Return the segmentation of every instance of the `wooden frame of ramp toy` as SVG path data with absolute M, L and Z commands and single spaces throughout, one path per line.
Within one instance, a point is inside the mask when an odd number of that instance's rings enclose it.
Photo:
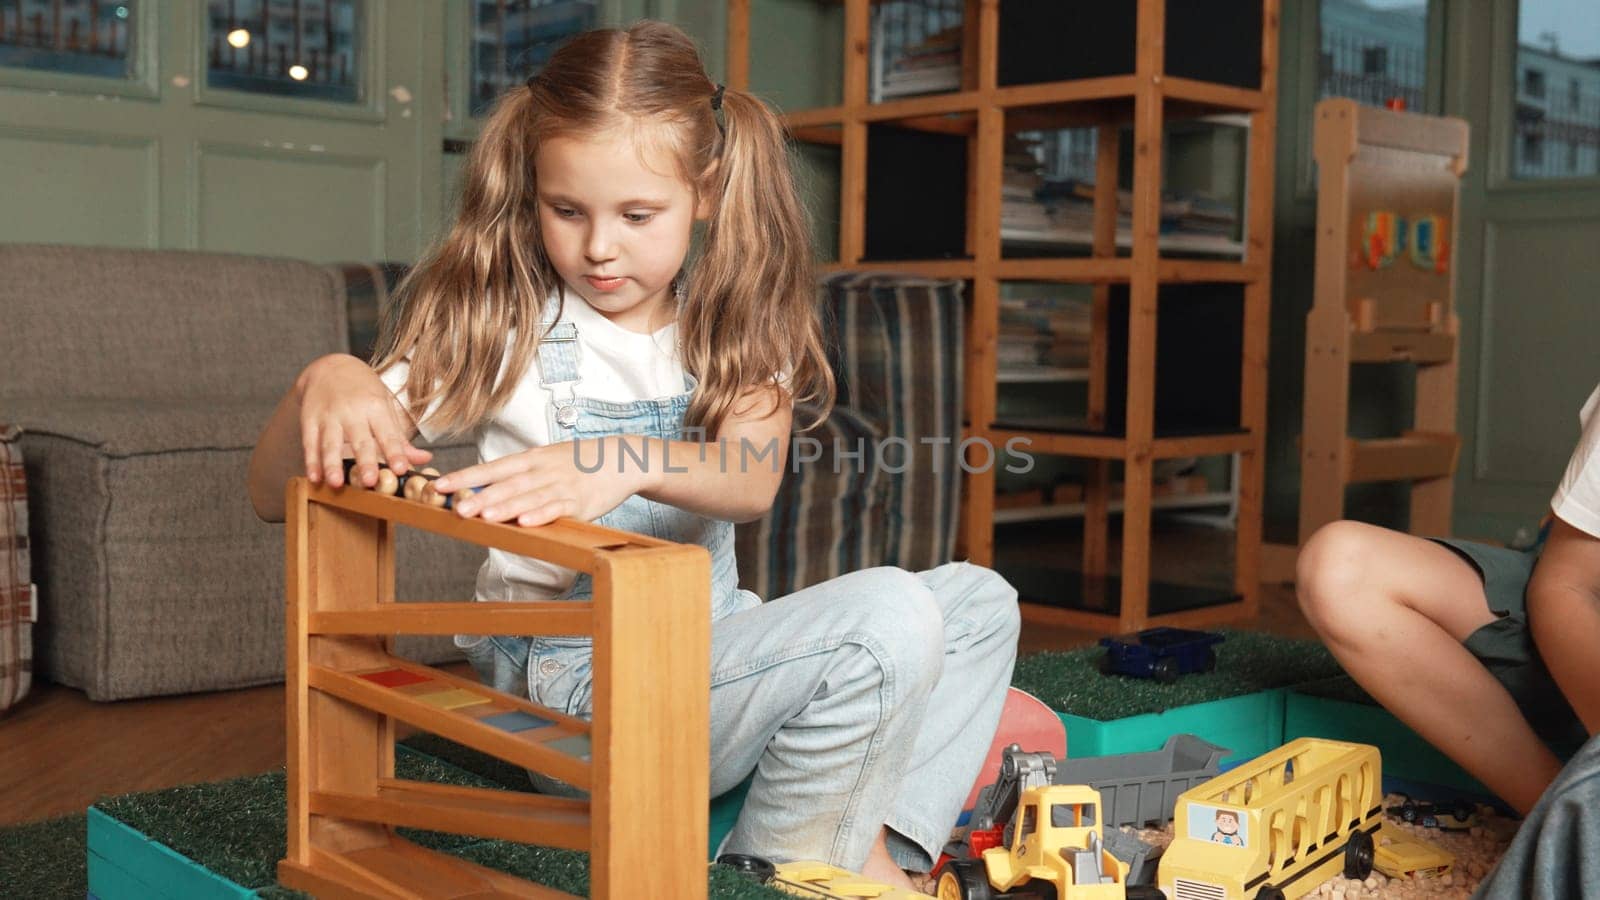
M 709 559 L 705 550 L 564 519 L 535 529 L 471 520 L 424 503 L 353 488 L 331 489 L 295 477 L 288 486 L 286 651 L 288 843 L 278 874 L 284 885 L 326 897 L 549 897 L 566 895 L 407 841 L 393 833 L 396 827 L 419 828 L 589 851 L 592 897 L 635 897 L 645 877 L 657 896 L 705 898 L 709 776 Z M 459 633 L 491 635 L 590 635 L 594 642 L 593 721 L 573 717 L 393 654 L 393 635 Z M 395 533 L 399 524 L 552 562 L 593 576 L 593 602 L 394 602 Z M 588 800 L 402 781 L 394 776 L 395 723 L 402 722 L 581 788 Z

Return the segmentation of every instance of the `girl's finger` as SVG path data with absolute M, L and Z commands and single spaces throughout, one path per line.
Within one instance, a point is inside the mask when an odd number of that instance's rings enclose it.
M 518 524 L 527 527 L 534 527 L 550 523 L 562 517 L 576 516 L 576 502 L 569 499 L 564 499 L 546 503 L 518 517 Z
M 319 463 L 320 430 L 314 423 L 302 423 L 302 446 L 304 467 L 307 479 L 313 484 L 319 483 L 321 479 L 321 471 Z
M 343 430 L 340 426 L 336 425 L 321 433 L 321 459 L 324 483 L 330 487 L 340 487 L 343 483 L 343 473 L 341 448 L 345 442 Z
M 390 433 L 381 437 L 381 448 L 382 454 L 390 470 L 397 475 L 404 475 L 409 465 L 408 455 L 410 449 L 408 444 L 403 437 L 395 433 Z
M 554 485 L 524 473 L 494 483 L 480 490 L 461 487 L 455 488 L 461 498 L 455 506 L 463 516 L 481 515 L 486 519 L 497 521 L 506 521 L 531 507 L 530 503 L 542 497 L 548 500 L 548 492 Z
M 374 487 L 377 482 L 380 461 L 376 436 L 368 436 L 356 440 L 353 445 L 354 465 L 352 469 L 352 484 L 358 483 L 365 487 Z

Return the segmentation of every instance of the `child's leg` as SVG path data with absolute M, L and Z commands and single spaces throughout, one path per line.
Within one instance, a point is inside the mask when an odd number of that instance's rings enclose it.
M 919 727 L 904 785 L 887 820 L 889 853 L 902 868 L 928 872 L 945 844 L 993 740 L 1014 668 L 1021 621 L 1016 590 L 993 570 L 963 562 L 954 562 L 916 575 L 935 596 L 943 616 L 945 653 L 942 673 L 929 698 L 927 712 Z
M 1464 644 L 1480 630 L 1499 621 L 1490 606 L 1483 578 L 1473 565 L 1451 549 L 1425 539 L 1354 522 L 1336 522 L 1318 531 L 1300 552 L 1297 576 L 1299 599 L 1306 616 L 1347 671 L 1382 704 L 1519 811 L 1526 814 L 1558 772 L 1561 764 L 1535 733 L 1509 691 Z
M 944 626 L 934 593 L 915 575 L 896 568 L 875 568 L 846 575 L 716 621 L 712 631 L 711 787 L 714 795 L 732 788 L 754 770 L 752 787 L 724 849 L 785 861 L 803 858 L 819 859 L 859 871 L 881 832 L 911 763 L 912 748 L 945 659 Z

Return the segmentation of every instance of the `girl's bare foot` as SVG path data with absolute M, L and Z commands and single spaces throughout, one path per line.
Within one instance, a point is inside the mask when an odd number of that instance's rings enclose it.
M 886 844 L 887 827 L 881 830 L 870 851 L 861 873 L 865 877 L 893 887 L 913 889 L 917 887 L 905 871 L 896 864 L 888 852 Z

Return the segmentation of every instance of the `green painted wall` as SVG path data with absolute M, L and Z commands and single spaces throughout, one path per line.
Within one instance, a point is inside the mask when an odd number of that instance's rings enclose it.
M 215 250 L 317 259 L 413 258 L 441 206 L 439 159 L 442 92 L 425 88 L 443 82 L 441 46 L 430 37 L 443 31 L 443 7 L 429 0 L 403 0 L 370 6 L 360 68 L 367 88 L 362 103 L 339 105 L 212 90 L 203 76 L 204 1 L 170 0 L 135 5 L 137 71 L 131 80 L 117 81 L 10 68 L 0 69 L 0 192 L 7 214 L 0 218 L 0 240 Z

